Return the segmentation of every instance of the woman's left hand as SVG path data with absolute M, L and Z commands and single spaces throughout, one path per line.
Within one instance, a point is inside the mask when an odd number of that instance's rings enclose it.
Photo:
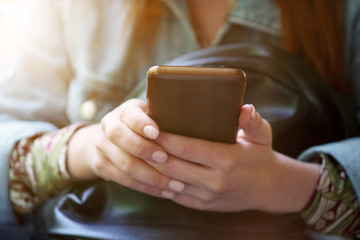
M 184 188 L 181 192 L 177 191 L 172 200 L 181 205 L 201 210 L 222 211 L 238 211 L 256 209 L 271 212 L 297 212 L 306 204 L 315 186 L 319 171 L 319 165 L 297 162 L 290 158 L 274 151 L 272 147 L 272 134 L 270 124 L 260 116 L 252 105 L 243 105 L 239 123 L 240 129 L 236 144 L 227 144 L 186 137 L 162 132 L 156 141 L 166 150 L 169 155 L 167 163 L 153 165 L 164 174 L 186 183 Z

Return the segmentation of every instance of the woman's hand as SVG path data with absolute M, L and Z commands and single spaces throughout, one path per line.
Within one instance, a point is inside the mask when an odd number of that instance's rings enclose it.
M 237 144 L 223 144 L 166 133 L 161 133 L 156 141 L 166 150 L 169 155 L 165 164 L 151 164 L 168 176 L 186 183 L 183 191 L 177 193 L 172 200 L 182 205 L 202 210 L 225 211 L 237 211 L 255 209 L 270 212 L 296 212 L 302 209 L 310 197 L 319 175 L 319 166 L 314 164 L 301 163 L 274 151 L 271 146 L 272 142 L 271 128 L 267 121 L 261 118 L 252 105 L 245 105 L 242 109 L 239 125 L 243 129 L 238 132 Z
M 70 141 L 68 153 L 68 169 L 73 178 L 78 179 L 89 179 L 97 177 L 112 181 L 139 191 L 155 196 L 169 198 L 174 197 L 174 191 L 183 190 L 184 184 L 169 177 L 164 175 L 147 163 L 152 162 L 164 163 L 167 159 L 167 155 L 161 146 L 154 141 L 158 136 L 159 132 L 157 124 L 145 114 L 146 103 L 140 100 L 133 99 L 126 102 L 108 114 L 102 119 L 101 124 L 92 125 L 81 129 L 77 131 Z

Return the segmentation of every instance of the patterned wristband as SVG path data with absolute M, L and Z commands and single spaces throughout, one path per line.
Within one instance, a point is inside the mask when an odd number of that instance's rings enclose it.
M 40 133 L 20 141 L 12 152 L 10 161 L 9 178 L 9 189 L 10 199 L 16 212 L 21 213 L 28 213 L 35 209 L 36 206 L 65 187 L 71 182 L 71 178 L 68 172 L 66 164 L 68 144 L 73 134 L 80 128 L 87 124 L 82 123 L 77 123 L 54 132 L 46 133 Z
M 316 231 L 328 234 L 340 235 L 345 237 L 356 238 L 360 238 L 360 213 L 358 199 L 350 182 L 343 168 L 330 157 L 322 153 L 318 155 L 322 161 L 322 169 L 318 185 L 312 199 L 312 201 L 301 213 L 302 217 L 306 220 L 307 224 L 313 228 Z

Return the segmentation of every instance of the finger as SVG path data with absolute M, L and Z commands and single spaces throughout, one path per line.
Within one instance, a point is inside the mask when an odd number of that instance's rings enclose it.
M 165 198 L 169 198 L 169 199 L 174 197 L 174 192 L 149 185 L 128 176 L 120 171 L 118 171 L 115 165 L 112 165 L 110 161 L 105 166 L 105 167 L 98 171 L 98 176 L 107 180 L 110 180 L 119 184 L 140 192 L 151 195 L 156 197 Z
M 257 113 L 253 105 L 247 104 L 242 107 L 240 116 L 239 121 L 239 125 L 241 129 L 239 132 L 238 136 L 244 138 L 248 141 L 259 144 L 266 145 L 271 145 L 272 140 L 271 125 Z
M 147 161 L 151 161 L 152 160 L 156 162 L 162 163 L 166 161 L 167 155 L 160 145 L 155 142 L 143 137 L 135 132 L 122 122 L 120 121 L 110 121 L 105 119 L 102 123 L 102 126 L 106 136 L 111 142 L 128 153 L 134 156 Z
M 194 163 L 189 161 L 185 161 L 176 157 L 169 155 L 168 161 L 163 164 L 149 163 L 160 172 L 167 176 L 170 176 L 171 178 L 179 180 L 181 182 L 196 186 L 201 188 L 208 189 L 213 189 L 214 184 L 215 186 L 214 170 L 205 166 Z
M 213 201 L 216 197 L 217 195 L 214 193 L 203 188 L 195 186 L 187 183 L 183 191 L 180 192 L 182 193 L 177 193 L 177 195 L 187 195 L 187 196 L 196 198 L 202 201 L 208 202 Z
M 208 141 L 200 139 L 187 137 L 164 132 L 160 132 L 158 139 L 155 141 L 164 148 L 167 153 L 182 159 L 188 160 L 192 162 L 204 165 L 212 168 L 216 168 L 220 166 L 219 161 L 224 157 L 226 153 L 233 144 L 228 144 Z
M 172 202 L 173 201 L 180 205 L 190 208 L 204 211 L 211 210 L 213 209 L 211 207 L 212 203 L 211 201 L 209 202 L 204 201 L 192 196 L 183 194 L 177 194 L 172 198 Z
M 126 175 L 128 179 L 132 179 L 136 182 L 140 182 L 161 189 L 170 190 L 174 190 L 171 188 L 171 184 L 180 185 L 185 185 L 181 182 L 173 179 L 161 173 L 157 170 L 145 162 L 125 152 L 118 148 L 110 142 L 104 143 L 98 147 L 101 154 L 109 161 L 99 158 L 95 164 L 97 169 L 108 169 L 110 164 L 113 169 L 117 169 L 117 173 L 121 175 L 123 179 Z M 116 179 L 119 177 L 116 175 L 109 176 L 103 176 L 109 178 Z
M 159 134 L 159 128 L 155 121 L 150 118 L 146 113 L 146 106 L 147 106 L 145 102 L 139 99 L 131 99 L 120 108 L 120 120 L 126 124 L 132 130 L 140 135 L 149 139 L 156 139 Z

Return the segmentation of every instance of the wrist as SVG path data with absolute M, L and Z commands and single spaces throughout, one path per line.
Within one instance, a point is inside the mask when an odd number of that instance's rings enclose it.
M 275 162 L 272 175 L 267 188 L 269 197 L 265 207 L 264 208 L 265 211 L 273 213 L 298 213 L 304 208 L 313 194 L 315 188 L 319 178 L 321 166 L 315 163 L 301 162 L 277 152 L 274 152 Z
M 94 138 L 94 136 L 99 136 L 99 131 L 101 131 L 101 127 L 100 124 L 95 124 L 84 127 L 78 130 L 72 137 L 69 142 L 68 150 L 67 155 L 67 165 L 68 171 L 72 178 L 76 180 L 87 180 L 92 179 L 97 177 L 97 176 L 92 169 L 89 162 L 96 153 L 96 148 Z

